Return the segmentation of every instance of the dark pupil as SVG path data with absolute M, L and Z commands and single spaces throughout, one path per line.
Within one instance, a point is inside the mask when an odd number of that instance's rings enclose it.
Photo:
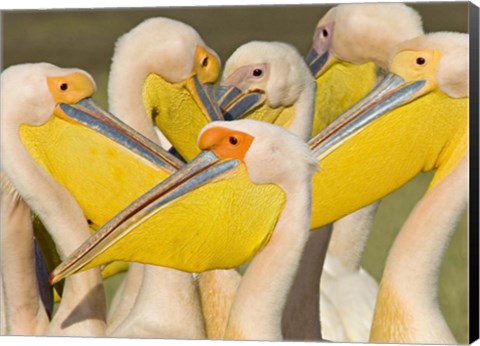
M 60 89 L 63 91 L 67 90 L 68 89 L 68 85 L 67 83 L 63 83 L 60 85 Z
M 238 140 L 237 138 L 232 136 L 232 137 L 229 138 L 229 142 L 233 145 L 234 145 L 238 144 Z
M 322 32 L 323 37 L 327 37 L 328 35 L 328 31 L 325 29 L 323 29 Z
M 419 57 L 416 59 L 416 63 L 419 65 L 421 65 L 425 64 L 426 61 L 425 58 L 421 57 Z
M 253 71 L 253 75 L 257 77 L 261 76 L 262 74 L 262 70 L 260 69 L 256 69 Z
M 205 57 L 202 61 L 202 66 L 206 67 L 208 64 L 208 57 Z

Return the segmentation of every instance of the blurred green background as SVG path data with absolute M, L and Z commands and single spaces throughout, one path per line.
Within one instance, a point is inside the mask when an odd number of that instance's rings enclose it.
M 312 5 L 207 7 L 120 9 L 14 11 L 3 11 L 1 20 L 2 26 L 2 68 L 21 63 L 46 61 L 64 67 L 77 67 L 89 71 L 97 82 L 96 100 L 107 107 L 106 86 L 111 58 L 116 39 L 146 18 L 164 16 L 182 21 L 194 27 L 202 36 L 207 44 L 217 52 L 223 63 L 240 44 L 253 40 L 283 41 L 292 44 L 304 55 L 308 51 L 317 21 L 334 5 Z M 441 269 L 439 295 L 442 310 L 448 323 L 459 343 L 468 343 L 468 250 L 467 217 L 466 212 L 452 238 Z M 363 265 L 378 281 L 381 277 L 386 257 L 397 232 L 416 203 L 426 190 L 432 173 L 421 175 L 382 201 L 366 250 Z M 422 15 L 425 32 L 440 31 L 468 32 L 468 2 L 437 3 L 408 3 Z M 107 290 L 109 300 L 121 277 L 109 279 Z

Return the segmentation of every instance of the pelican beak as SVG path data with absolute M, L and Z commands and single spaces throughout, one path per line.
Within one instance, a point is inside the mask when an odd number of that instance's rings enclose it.
M 318 159 L 322 159 L 336 148 L 355 134 L 359 132 L 369 124 L 376 119 L 390 111 L 419 97 L 424 94 L 424 89 L 427 83 L 427 80 L 422 80 L 407 82 L 401 77 L 395 74 L 389 74 L 370 91 L 367 95 L 334 121 L 326 128 L 309 141 L 309 145 L 314 152 Z
M 312 46 L 305 59 L 305 60 L 311 71 L 314 77 L 317 78 L 330 66 L 338 60 L 331 52 L 333 31 L 334 27 L 334 23 L 333 22 L 317 28 L 314 35 Z M 324 35 L 328 32 L 327 36 Z
M 156 144 L 127 125 L 99 105 L 92 98 L 85 98 L 74 104 L 60 103 L 56 105 L 55 112 L 56 116 L 63 119 L 89 128 L 100 133 L 144 158 L 148 161 L 154 164 L 164 168 L 172 173 L 184 165 L 182 162 Z
M 208 122 L 216 121 L 220 120 L 224 120 L 222 113 L 217 104 L 213 91 L 213 83 L 201 83 L 199 77 L 194 74 L 187 82 L 186 86 L 193 98 L 204 114 L 207 118 Z
M 251 111 L 255 109 L 264 103 L 266 99 L 265 93 L 258 91 L 243 91 L 235 85 L 228 85 L 222 83 L 217 91 L 216 98 L 225 120 L 238 120 L 243 118 Z
M 308 53 L 305 60 L 313 75 L 316 79 L 320 76 L 327 66 L 331 65 L 335 57 L 331 55 L 330 51 L 327 51 L 322 54 L 318 53 L 316 49 L 312 47 Z
M 249 112 L 264 104 L 266 100 L 266 96 L 259 86 L 258 81 L 252 84 L 249 80 L 252 72 L 250 66 L 244 66 L 237 69 L 227 76 L 224 76 L 217 91 L 216 98 L 225 120 L 238 120 L 247 116 Z M 262 70 L 268 74 L 269 68 L 267 64 L 263 64 Z
M 227 77 L 223 79 L 217 91 L 216 98 L 225 120 L 238 120 L 248 115 L 248 113 L 261 105 L 266 101 L 266 97 L 265 93 L 257 89 L 253 86 L 249 86 L 249 83 L 245 81 L 245 77 L 250 73 L 248 67 L 244 67 L 237 70 Z
M 178 171 L 136 200 L 114 217 L 94 234 L 80 247 L 50 274 L 50 283 L 54 284 L 64 278 L 78 271 L 83 270 L 106 263 L 102 261 L 102 254 L 143 223 L 152 218 L 177 199 L 213 180 L 220 179 L 240 165 L 240 160 L 221 160 L 211 151 L 202 151 L 197 157 Z M 195 239 L 184 239 L 181 235 L 173 235 L 169 231 L 166 237 L 173 236 L 173 246 L 167 247 L 168 241 L 162 238 L 165 249 L 166 254 L 160 256 L 165 262 L 153 263 L 150 256 L 148 263 L 168 266 L 169 261 L 174 261 L 178 269 L 189 271 L 190 263 L 185 263 L 184 254 L 179 254 L 176 250 L 185 246 L 186 242 L 195 242 Z M 155 242 L 156 234 L 161 238 L 161 224 L 157 223 L 159 229 L 141 239 L 149 239 L 153 242 L 162 244 L 162 240 Z M 137 261 L 142 261 L 142 251 L 135 251 L 134 256 Z M 177 255 L 181 258 L 184 268 L 174 259 Z M 169 249 L 176 253 L 168 254 Z M 182 211 L 188 214 L 188 209 Z M 161 252 L 162 248 L 156 251 Z M 125 258 L 126 261 L 132 258 Z

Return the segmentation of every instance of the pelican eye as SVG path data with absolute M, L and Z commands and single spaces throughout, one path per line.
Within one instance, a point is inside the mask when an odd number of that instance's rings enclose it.
M 238 138 L 237 138 L 234 136 L 230 136 L 229 139 L 230 144 L 235 145 L 239 144 L 238 143 Z
M 63 83 L 60 85 L 60 89 L 63 91 L 66 91 L 68 89 L 68 85 L 67 83 Z
M 426 63 L 426 59 L 422 57 L 418 57 L 416 60 L 416 64 L 419 65 L 424 65 Z
M 322 31 L 322 36 L 324 37 L 328 37 L 328 33 L 329 34 L 327 29 L 324 28 Z
M 204 68 L 205 67 L 209 64 L 209 61 L 208 56 L 204 58 L 203 58 L 201 62 L 201 64 Z
M 258 77 L 260 77 L 263 73 L 264 72 L 260 69 L 254 69 L 253 72 L 253 76 Z

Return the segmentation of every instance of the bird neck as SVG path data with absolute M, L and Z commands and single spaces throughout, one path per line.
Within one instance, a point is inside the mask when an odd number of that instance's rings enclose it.
M 376 202 L 372 204 L 356 211 L 336 221 L 333 226 L 333 230 L 328 249 L 328 254 L 333 256 L 338 259 L 344 268 L 350 271 L 359 271 L 361 264 L 363 255 L 370 231 L 371 231 L 375 214 L 380 202 Z
M 61 303 L 47 328 L 45 335 L 68 336 L 104 336 L 106 329 L 106 305 L 104 288 L 102 284 L 102 278 L 99 268 L 76 274 L 65 279 Z
M 35 260 L 31 212 L 27 205 L 19 196 L 4 173 L 0 171 L 1 177 L 1 216 L 0 266 L 1 278 L 0 286 L 2 305 L 4 301 L 8 302 L 1 310 L 4 315 L 0 318 L 5 321 L 6 329 L 5 333 L 12 335 L 36 335 L 43 334 L 49 322 L 49 318 L 42 304 L 40 292 L 38 288 L 35 267 Z
M 441 261 L 451 235 L 468 199 L 468 160 L 466 156 L 453 171 L 433 188 L 429 190 L 415 208 L 402 228 L 390 252 L 385 268 L 380 287 L 371 335 L 371 341 L 387 342 L 392 341 L 398 342 L 433 343 L 456 343 L 441 313 L 437 300 L 437 283 Z M 414 328 L 405 328 L 406 325 L 415 326 Z
M 198 279 L 198 285 L 200 296 L 203 316 L 205 323 L 206 337 L 209 339 L 222 339 L 225 332 L 229 314 L 236 292 L 241 281 L 241 275 L 233 268 L 228 270 L 211 270 L 199 274 Z
M 191 273 L 154 265 L 146 265 L 134 306 L 125 319 L 117 328 L 115 332 L 118 336 L 149 337 L 175 338 L 180 336 L 187 339 L 199 339 L 206 338 L 197 289 Z M 141 334 L 136 334 L 135 330 L 142 330 Z
M 312 131 L 314 111 L 315 85 L 314 81 L 311 86 L 304 89 L 295 103 L 295 112 L 293 120 L 288 128 L 290 131 L 301 138 L 306 141 L 310 138 Z
M 79 206 L 69 192 L 36 163 L 30 155 L 21 140 L 19 132 L 19 125 L 9 126 L 2 124 L 1 149 L 2 168 L 18 192 L 29 206 L 39 217 L 47 228 L 53 239 L 60 257 L 64 259 L 85 241 L 90 234 L 88 225 Z M 79 325 L 88 325 L 94 328 L 84 329 L 98 335 L 104 334 L 105 326 L 103 313 L 105 302 L 101 275 L 98 268 L 90 271 L 76 275 L 66 280 L 62 302 L 46 332 L 56 334 L 74 330 L 71 335 L 84 335 L 84 330 L 78 329 Z M 79 318 L 82 322 L 77 325 L 70 317 L 74 308 L 76 313 L 75 318 Z
M 20 137 L 19 130 L 19 125 L 7 130 L 3 125 L 1 140 L 2 169 L 10 180 L 22 198 L 39 217 L 52 235 L 56 244 L 60 256 L 64 258 L 80 245 L 90 234 L 88 225 L 79 206 L 67 190 L 60 184 L 31 157 Z M 65 236 L 66 231 L 71 232 L 70 236 Z
M 231 339 L 282 340 L 281 325 L 282 312 L 300 260 L 304 246 L 308 238 L 310 219 L 308 215 L 311 207 L 309 184 L 305 184 L 291 191 L 287 191 L 287 201 L 270 240 L 266 246 L 252 261 L 243 277 L 231 309 L 226 334 L 226 339 Z
M 148 65 L 139 61 L 132 63 L 131 57 L 121 53 L 115 56 L 111 66 L 108 84 L 108 101 L 111 112 L 127 124 L 153 141 L 158 144 L 162 144 L 160 139 L 153 127 L 152 121 L 146 112 L 143 104 L 142 93 L 143 85 L 149 73 Z
M 29 154 L 24 145 L 21 141 L 19 133 L 19 124 L 10 131 L 2 131 L 1 142 L 2 169 L 13 184 L 15 188 L 25 201 L 39 214 L 48 215 L 48 205 L 50 205 L 50 198 L 55 200 L 53 191 L 57 190 L 56 183 L 53 178 L 38 165 Z M 34 191 L 42 191 L 38 194 Z

